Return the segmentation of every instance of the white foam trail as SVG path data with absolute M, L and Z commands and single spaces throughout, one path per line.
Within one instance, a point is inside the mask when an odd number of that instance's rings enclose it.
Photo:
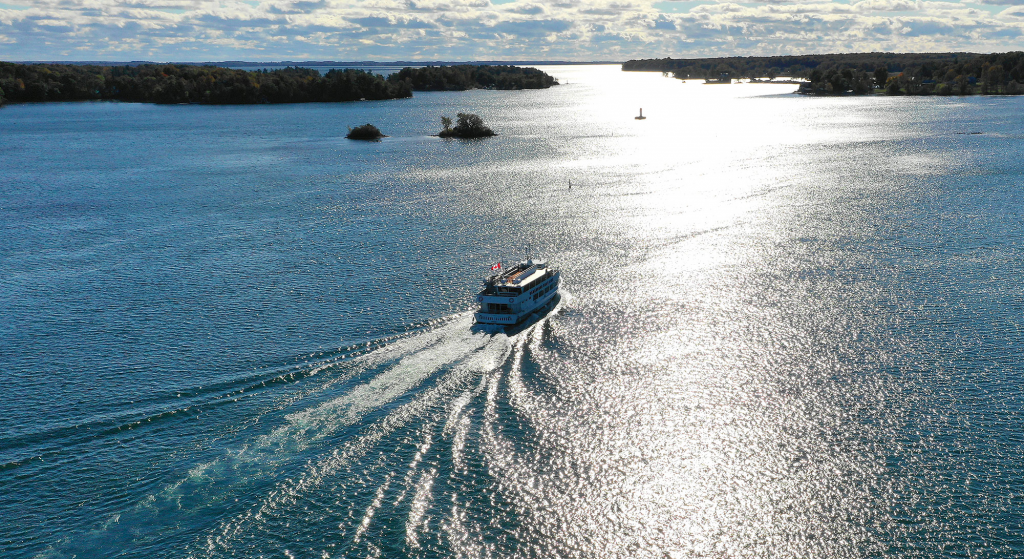
M 397 360 L 398 362 L 367 382 L 357 386 L 340 396 L 313 408 L 286 415 L 288 423 L 257 439 L 255 443 L 233 457 L 233 462 L 246 462 L 275 461 L 284 452 L 289 455 L 305 450 L 309 445 L 359 421 L 365 414 L 382 406 L 407 393 L 443 366 L 450 364 L 483 347 L 490 339 L 484 334 L 470 332 L 472 316 L 468 313 L 442 327 L 403 339 L 357 358 L 351 363 L 352 371 L 342 378 L 349 379 L 361 373 Z
M 491 474 L 498 479 L 505 479 L 508 473 L 517 471 L 516 465 L 517 457 L 513 446 L 501 433 L 501 424 L 497 411 L 501 374 L 491 374 L 488 379 L 487 396 L 484 413 L 484 423 L 482 431 L 482 444 Z M 521 365 L 523 346 L 523 341 L 521 337 L 513 347 L 512 375 L 514 375 Z
M 375 498 L 367 508 L 354 535 L 354 540 L 356 543 L 360 542 L 362 535 L 366 532 L 375 513 L 382 504 L 384 495 L 391 484 L 392 474 L 388 474 L 385 479 L 384 483 L 378 487 Z
M 489 374 L 481 442 L 481 448 L 490 474 L 499 481 L 498 487 L 500 491 L 509 493 L 510 499 L 524 513 L 535 513 L 547 515 L 551 507 L 546 498 L 545 476 L 540 475 L 537 464 L 532 456 L 518 454 L 513 444 L 502 434 L 502 421 L 498 414 L 497 404 L 500 399 L 501 378 L 499 374 Z M 514 344 L 511 366 L 505 381 L 507 389 L 507 401 L 520 412 L 522 419 L 538 424 L 537 414 L 545 415 L 548 408 L 538 401 L 536 396 L 529 391 L 522 381 L 522 367 L 524 354 L 528 345 L 536 352 L 542 339 L 543 320 L 526 332 Z M 471 547 L 467 547 L 464 551 L 471 554 Z
M 287 440 L 305 442 L 322 438 L 348 425 L 369 411 L 377 409 L 406 393 L 443 367 L 451 367 L 450 371 L 411 401 L 399 407 L 320 459 L 311 461 L 295 479 L 284 480 L 249 510 L 225 522 L 205 539 L 202 550 L 192 556 L 215 556 L 221 552 L 232 553 L 236 542 L 261 531 L 271 518 L 284 514 L 304 495 L 308 495 L 341 469 L 399 428 L 434 409 L 440 401 L 450 397 L 467 376 L 490 372 L 506 360 L 512 345 L 506 335 L 487 335 L 470 331 L 468 318 L 423 335 L 432 341 L 411 339 L 404 347 L 412 353 L 400 354 L 393 349 L 388 353 L 399 358 L 399 362 L 368 382 L 337 398 L 311 409 L 288 416 L 289 423 L 266 436 L 262 446 L 283 449 L 289 446 L 276 444 Z M 424 525 L 430 488 L 437 470 L 428 478 L 421 474 L 411 508 L 424 511 L 416 519 L 410 515 L 413 538 L 417 542 L 419 526 Z M 409 472 L 413 472 L 420 459 L 414 459 Z
M 441 526 L 448 540 L 453 558 L 475 558 L 479 559 L 492 556 L 483 540 L 481 527 L 468 519 L 467 508 L 459 503 L 459 493 L 454 493 L 451 498 L 452 505 L 447 518 L 442 521 Z M 452 404 L 443 434 L 452 439 L 452 480 L 457 483 L 461 475 L 467 471 L 464 464 L 464 452 L 466 440 L 471 430 L 471 421 L 472 409 L 466 409 L 471 401 L 482 394 L 489 384 L 489 377 L 497 376 L 496 371 L 481 376 L 481 380 L 474 389 L 465 391 Z
M 399 494 L 393 504 L 394 506 L 398 506 L 404 499 L 412 485 L 413 478 L 418 470 L 418 464 L 422 461 L 423 457 L 430 447 L 433 439 L 430 435 L 430 428 L 434 427 L 431 423 L 426 431 L 425 440 L 421 443 L 408 468 L 402 484 L 404 488 Z
M 473 396 L 473 391 L 467 390 L 453 402 L 448 418 L 443 430 L 443 435 L 452 439 L 452 463 L 454 471 L 460 471 L 463 467 L 463 459 L 462 454 L 470 427 L 469 417 L 463 413 Z
M 451 556 L 459 559 L 466 558 L 481 559 L 491 557 L 492 554 L 483 540 L 481 527 L 475 523 L 472 523 L 472 532 L 470 531 L 466 507 L 460 506 L 457 502 L 453 502 L 448 518 L 443 522 L 442 526 L 451 546 Z
M 295 413 L 286 417 L 291 424 L 281 428 L 271 436 L 304 437 L 310 442 L 332 434 L 339 429 L 354 423 L 369 411 L 375 410 L 405 394 L 442 367 L 450 364 L 483 347 L 489 338 L 483 333 L 464 338 L 453 337 L 404 357 L 396 364 L 364 384 L 356 387 L 346 394 L 323 404 L 313 409 Z
M 433 468 L 422 473 L 419 481 L 416 486 L 415 494 L 410 507 L 410 512 L 406 524 L 406 545 L 412 549 L 419 549 L 419 531 L 427 531 L 429 520 L 427 512 L 432 502 L 432 495 L 431 490 L 437 475 L 437 469 Z
M 555 423 L 552 413 L 557 407 L 550 402 L 530 391 L 523 382 L 522 373 L 522 362 L 527 346 L 535 355 L 542 351 L 543 335 L 543 323 L 539 323 L 536 327 L 527 332 L 528 336 L 522 343 L 518 345 L 513 364 L 507 379 L 509 403 L 533 423 L 550 425 Z
M 487 335 L 471 332 L 472 314 L 465 313 L 441 327 L 404 338 L 353 359 L 346 374 L 317 388 L 321 392 L 333 385 L 394 361 L 398 362 L 367 382 L 332 400 L 314 408 L 286 416 L 288 423 L 257 439 L 240 450 L 197 466 L 185 477 L 163 488 L 159 493 L 144 498 L 134 509 L 138 514 L 159 515 L 161 507 L 174 506 L 186 495 L 206 486 L 234 478 L 241 478 L 241 483 L 277 475 L 278 466 L 314 443 L 356 422 L 367 413 L 394 400 L 414 388 L 440 368 L 480 349 L 492 341 Z M 272 500 L 288 494 L 280 490 L 270 495 Z M 317 372 L 335 363 L 316 363 Z M 262 511 L 250 512 L 251 517 L 259 519 Z M 304 392 L 299 398 L 309 396 L 314 392 Z M 103 528 L 97 536 L 102 537 Z

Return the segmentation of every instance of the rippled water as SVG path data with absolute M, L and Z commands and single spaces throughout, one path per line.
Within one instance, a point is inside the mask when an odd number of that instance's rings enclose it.
M 3 557 L 823 557 L 1005 557 L 1024 553 L 1024 442 L 1022 248 L 1023 98 L 801 98 L 788 85 L 707 86 L 605 67 L 549 68 L 565 84 L 549 91 L 425 93 L 404 101 L 327 105 L 216 107 L 89 103 L 10 106 L 0 110 L 0 550 Z M 555 312 L 518 333 L 493 335 L 471 329 L 472 296 L 491 262 L 519 258 L 528 250 L 563 269 L 563 297 Z M 442 115 L 477 112 L 501 134 L 485 141 L 446 141 L 431 137 Z M 390 138 L 369 144 L 343 140 L 347 125 L 376 123 Z

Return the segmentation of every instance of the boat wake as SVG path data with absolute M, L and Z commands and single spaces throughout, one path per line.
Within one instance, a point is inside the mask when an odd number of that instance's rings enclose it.
M 398 550 L 411 556 L 486 546 L 484 535 L 496 500 L 502 500 L 501 481 L 509 471 L 517 442 L 504 438 L 503 411 L 509 404 L 499 393 L 499 385 L 511 386 L 506 376 L 519 368 L 527 343 L 538 343 L 553 312 L 512 333 L 483 331 L 472 327 L 472 315 L 464 312 L 437 326 L 397 339 L 354 357 L 309 365 L 309 371 L 297 371 L 298 383 L 309 382 L 303 390 L 291 390 L 277 411 L 239 420 L 251 424 L 222 447 L 221 455 L 183 468 L 184 474 L 152 491 L 128 510 L 114 514 L 93 532 L 70 535 L 61 546 L 46 551 L 41 557 L 90 556 L 100 549 L 120 551 L 126 556 L 143 555 L 139 550 L 177 550 L 176 557 L 217 557 L 231 555 L 329 556 L 380 555 Z M 282 547 L 276 553 L 267 548 L 271 541 Z

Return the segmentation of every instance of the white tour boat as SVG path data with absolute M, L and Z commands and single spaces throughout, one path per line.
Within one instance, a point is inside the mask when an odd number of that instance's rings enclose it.
M 492 268 L 500 271 L 484 280 L 484 289 L 476 296 L 481 308 L 474 315 L 477 323 L 507 326 L 517 324 L 539 310 L 550 310 L 545 307 L 554 303 L 560 284 L 560 271 L 547 266 L 547 262 L 529 259 L 507 270 L 502 270 L 499 264 Z

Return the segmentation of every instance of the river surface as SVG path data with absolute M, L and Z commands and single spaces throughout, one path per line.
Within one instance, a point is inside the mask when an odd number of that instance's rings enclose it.
M 1024 555 L 1024 190 L 1024 98 L 804 98 L 789 85 L 706 85 L 601 66 L 548 66 L 563 85 L 543 91 L 427 93 L 399 101 L 265 106 L 169 106 L 100 102 L 7 106 L 0 117 L 0 556 L 34 558 L 343 558 L 347 557 L 482 558 L 1003 557 Z M 519 332 L 494 334 L 471 329 L 473 297 L 493 262 L 513 263 L 530 252 L 563 270 L 562 300 L 553 312 Z M 439 140 L 440 116 L 479 113 L 500 135 L 480 141 Z M 390 136 L 379 143 L 347 141 L 347 127 L 370 122 Z

